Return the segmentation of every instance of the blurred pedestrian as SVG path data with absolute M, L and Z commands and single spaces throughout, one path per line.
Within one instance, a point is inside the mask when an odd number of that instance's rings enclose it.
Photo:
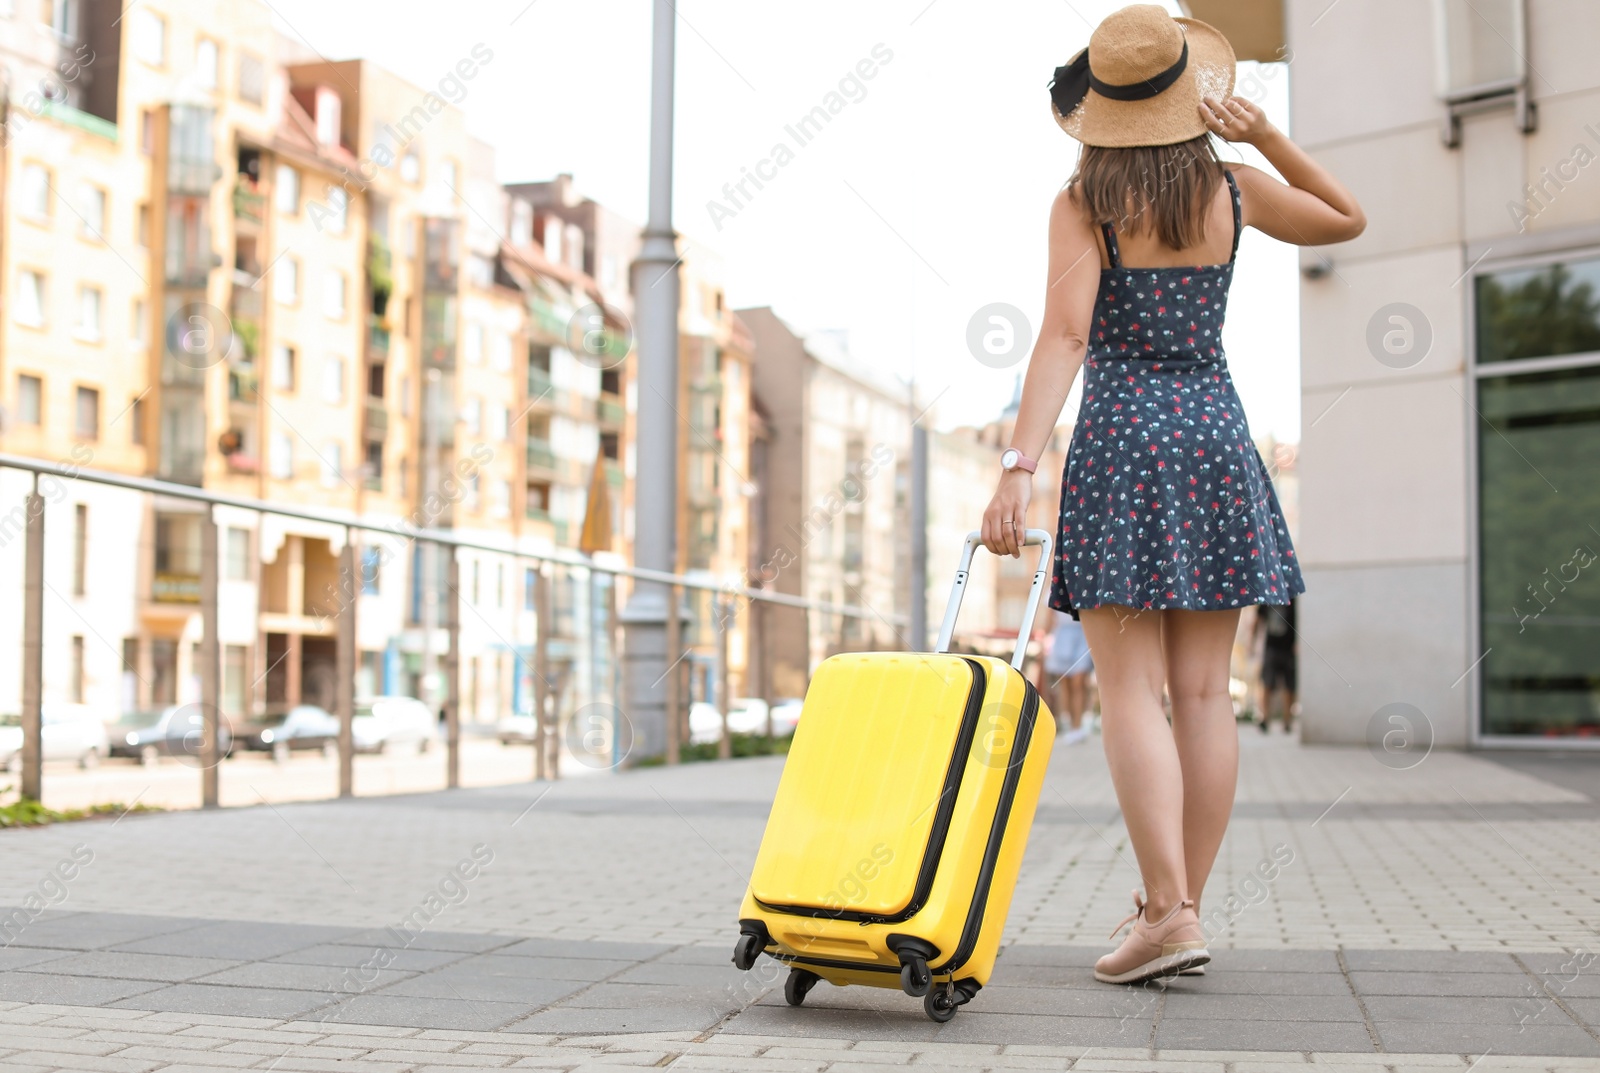
M 1065 729 L 1060 739 L 1064 745 L 1079 744 L 1087 739 L 1088 731 L 1083 722 L 1088 707 L 1090 674 L 1093 670 L 1093 660 L 1080 623 L 1069 615 L 1058 611 L 1044 662 L 1044 674 L 1050 706 L 1056 715 L 1058 733 Z
M 1258 725 L 1263 733 L 1269 733 L 1274 697 L 1282 698 L 1282 724 L 1287 733 L 1292 730 L 1297 704 L 1297 663 L 1296 602 L 1292 598 L 1286 606 L 1264 605 L 1258 608 L 1253 633 L 1260 655 L 1258 683 Z

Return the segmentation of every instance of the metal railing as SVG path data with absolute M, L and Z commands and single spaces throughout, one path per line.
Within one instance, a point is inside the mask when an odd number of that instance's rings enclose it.
M 717 578 L 706 573 L 680 574 L 634 567 L 561 548 L 535 550 L 450 529 L 362 517 L 350 511 L 318 509 L 227 494 L 146 477 L 109 472 L 0 452 L 0 467 L 34 475 L 23 509 L 24 558 L 21 707 L 23 730 L 20 795 L 39 801 L 42 789 L 45 512 L 41 478 L 88 483 L 205 505 L 200 524 L 199 610 L 201 618 L 199 706 L 205 721 L 199 755 L 202 807 L 218 806 L 222 729 L 218 597 L 221 566 L 216 508 L 227 508 L 343 528 L 345 538 L 338 560 L 338 592 L 346 597 L 335 600 L 335 713 L 338 720 L 339 797 L 353 795 L 353 723 L 357 661 L 355 608 L 363 583 L 355 536 L 367 532 L 448 549 L 444 624 L 448 642 L 443 661 L 446 786 L 460 786 L 461 727 L 460 646 L 462 592 L 458 551 L 469 550 L 536 564 L 537 578 L 544 578 L 546 566 L 575 568 L 612 578 L 609 639 L 615 646 L 616 578 L 668 586 L 668 607 L 679 607 L 686 589 L 714 593 L 719 671 L 716 698 L 722 725 L 719 756 L 730 753 L 727 636 L 738 600 L 876 621 L 898 630 L 906 616 L 750 587 L 740 578 Z M 533 651 L 535 778 L 559 778 L 560 716 L 548 703 L 546 661 L 550 637 L 550 586 L 541 580 L 534 588 L 535 637 Z M 677 763 L 689 723 L 683 702 L 683 655 L 666 669 L 666 763 Z M 668 614 L 666 652 L 682 651 L 680 616 Z

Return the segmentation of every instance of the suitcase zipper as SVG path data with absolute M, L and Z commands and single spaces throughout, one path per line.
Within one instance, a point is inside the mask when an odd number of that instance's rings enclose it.
M 965 769 L 980 718 L 987 687 L 987 674 L 982 664 L 962 656 L 971 669 L 972 681 L 954 749 L 911 900 L 904 909 L 892 914 L 876 914 L 844 909 L 766 903 L 757 898 L 756 903 L 766 910 L 797 916 L 807 916 L 857 922 L 862 925 L 899 923 L 910 918 L 922 909 L 931 891 Z

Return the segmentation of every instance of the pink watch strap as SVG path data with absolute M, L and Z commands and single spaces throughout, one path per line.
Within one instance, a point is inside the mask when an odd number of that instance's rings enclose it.
M 1011 468 L 1022 470 L 1029 473 L 1036 473 L 1037 462 L 1017 450 L 1017 463 Z

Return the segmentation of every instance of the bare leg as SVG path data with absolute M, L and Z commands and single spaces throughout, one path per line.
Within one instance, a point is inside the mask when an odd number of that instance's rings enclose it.
M 1237 784 L 1238 738 L 1229 689 L 1229 658 L 1237 624 L 1239 611 L 1164 611 L 1162 638 L 1173 713 L 1173 734 L 1182 769 L 1183 805 L 1183 840 L 1187 890 L 1198 902 L 1227 828 Z
M 1173 733 L 1163 712 L 1162 695 L 1164 670 L 1161 619 L 1170 612 L 1131 613 L 1127 608 L 1108 606 L 1081 612 L 1081 619 L 1095 659 L 1100 691 L 1103 743 L 1118 800 L 1145 886 L 1149 919 L 1159 920 L 1188 896 L 1184 849 L 1184 781 Z
M 1086 677 L 1081 674 L 1069 674 L 1063 680 L 1067 716 L 1072 730 L 1081 729 L 1085 710 L 1086 690 Z

